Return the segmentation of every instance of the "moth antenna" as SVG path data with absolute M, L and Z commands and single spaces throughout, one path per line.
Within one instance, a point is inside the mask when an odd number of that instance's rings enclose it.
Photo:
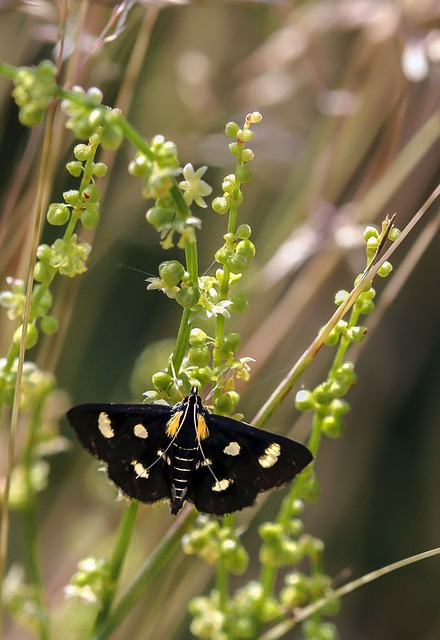
M 223 375 L 217 383 L 208 394 L 205 399 L 205 401 L 208 401 L 212 396 L 217 389 L 220 388 L 221 384 L 226 380 L 228 375 L 231 370 L 230 366 L 228 369 Z
M 202 455 L 204 461 L 209 471 L 213 477 L 216 482 L 220 482 L 216 476 L 213 471 L 211 466 L 208 461 L 203 450 L 203 449 L 200 438 L 198 434 L 196 434 L 197 441 L 198 445 L 198 448 Z
M 181 384 L 177 377 L 177 376 L 173 361 L 173 352 L 169 357 L 169 367 L 171 371 L 175 388 L 177 389 L 180 394 L 182 399 L 184 396 L 180 388 Z
M 127 265 L 123 263 L 120 263 L 116 266 L 119 268 L 123 268 L 137 272 L 142 273 L 140 274 L 146 275 L 150 277 L 154 277 L 154 274 L 152 274 L 143 270 Z
M 202 277 L 206 275 L 216 263 L 215 262 L 214 260 L 204 272 Z

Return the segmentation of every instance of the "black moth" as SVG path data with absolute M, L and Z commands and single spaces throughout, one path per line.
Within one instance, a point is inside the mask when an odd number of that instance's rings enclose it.
M 93 455 L 107 464 L 109 477 L 122 492 L 136 500 L 147 503 L 169 498 L 172 514 L 177 514 L 186 500 L 194 504 L 197 510 L 203 513 L 221 515 L 233 512 L 253 504 L 259 493 L 287 484 L 312 461 L 313 456 L 306 447 L 285 437 L 268 432 L 230 418 L 210 413 L 203 405 L 197 387 L 180 402 L 172 407 L 160 404 L 83 404 L 69 409 L 67 417 L 82 445 Z

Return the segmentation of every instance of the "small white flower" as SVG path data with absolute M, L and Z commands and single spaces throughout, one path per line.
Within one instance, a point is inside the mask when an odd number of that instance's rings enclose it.
M 85 604 L 96 604 L 100 601 L 97 596 L 89 585 L 79 586 L 70 584 L 64 587 L 64 594 L 66 598 L 76 597 L 80 598 Z
M 183 175 L 185 179 L 179 183 L 179 187 L 185 192 L 184 195 L 185 202 L 189 205 L 194 201 L 200 207 L 206 208 L 207 206 L 203 198 L 211 194 L 212 190 L 211 186 L 201 179 L 207 169 L 207 166 L 203 166 L 195 171 L 191 163 L 187 163 L 183 169 Z
M 222 300 L 216 303 L 214 303 L 209 301 L 205 301 L 205 307 L 204 311 L 207 318 L 211 318 L 213 316 L 223 315 L 226 319 L 230 318 L 230 314 L 227 308 L 229 306 L 232 304 L 232 300 Z
M 151 284 L 147 284 L 147 290 L 160 290 L 166 295 L 170 298 L 175 298 L 175 297 L 179 290 L 179 287 L 175 286 L 171 287 L 167 287 L 161 278 L 156 277 L 152 277 L 145 280 Z

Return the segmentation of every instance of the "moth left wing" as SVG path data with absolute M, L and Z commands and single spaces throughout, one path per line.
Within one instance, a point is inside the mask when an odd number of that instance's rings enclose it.
M 164 453 L 171 441 L 166 432 L 166 426 L 171 414 L 171 408 L 164 405 L 155 404 L 135 405 L 105 404 L 85 404 L 74 407 L 68 411 L 67 418 L 82 445 L 93 455 L 107 464 L 109 477 L 117 487 L 130 497 L 143 502 L 151 503 L 163 498 L 170 497 L 170 471 Z
M 187 497 L 200 512 L 221 515 L 242 509 L 253 504 L 259 493 L 287 484 L 312 461 L 313 456 L 305 446 L 290 439 L 246 424 L 226 417 L 211 414 L 206 417 L 209 434 L 207 438 L 201 441 L 202 456 L 193 474 Z

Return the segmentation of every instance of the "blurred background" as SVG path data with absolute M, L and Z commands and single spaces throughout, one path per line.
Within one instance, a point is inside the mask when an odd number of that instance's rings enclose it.
M 395 212 L 397 227 L 403 228 L 440 182 L 440 6 L 437 0 L 314 0 L 299 2 L 133 2 L 123 28 L 89 54 L 110 18 L 112 2 L 70 2 L 66 26 L 65 79 L 83 87 L 100 86 L 106 105 L 118 106 L 147 140 L 159 133 L 178 144 L 180 164 L 209 165 L 205 178 L 213 187 L 213 196 L 221 195 L 221 179 L 235 168 L 223 132 L 226 121 L 242 123 L 246 114 L 256 109 L 264 115 L 251 146 L 256 155 L 239 222 L 251 224 L 258 254 L 245 280 L 251 311 L 229 330 L 242 331 L 242 354 L 255 358 L 252 378 L 242 389 L 241 410 L 249 421 L 334 310 L 333 297 L 338 288 L 350 289 L 355 276 L 365 267 L 363 228 Z M 365 342 L 349 354 L 356 362 L 359 384 L 347 396 L 351 406 L 343 439 L 324 441 L 316 466 L 322 497 L 305 509 L 305 530 L 326 542 L 325 569 L 338 584 L 396 560 L 440 545 L 440 333 L 438 204 L 433 207 L 393 257 L 393 276 L 374 285 L 378 292 L 376 312 L 364 320 L 370 331 Z M 165 365 L 180 318 L 177 305 L 158 292 L 147 292 L 145 281 L 165 258 L 181 257 L 178 251 L 164 253 L 144 215 L 151 203 L 141 200 L 140 183 L 126 171 L 135 151 L 126 143 L 116 154 L 102 154 L 110 173 L 98 184 L 103 194 L 100 224 L 94 237 L 86 230 L 80 239 L 94 243 L 87 274 L 70 282 L 56 282 L 54 312 L 61 321 L 61 332 L 40 344 L 34 356 L 41 367 L 55 372 L 60 390 L 53 396 L 49 419 L 57 419 L 71 403 L 141 401 L 153 371 Z M 78 629 L 63 623 L 68 608 L 83 605 L 63 602 L 62 589 L 85 554 L 110 554 L 123 507 L 94 463 L 77 445 L 63 420 L 60 428 L 72 447 L 51 460 L 50 484 L 40 496 L 41 548 L 46 595 L 65 640 L 83 637 Z M 335 621 L 343 640 L 439 640 L 440 559 L 434 558 L 392 574 L 347 596 Z M 1 290 L 7 276 L 24 277 L 28 259 L 43 129 L 27 130 L 19 124 L 9 81 L 0 79 L 0 250 Z M 114 638 L 185 640 L 190 637 L 187 599 L 212 586 L 212 569 L 194 558 L 177 556 L 172 571 L 142 601 Z M 60 3 L 11 1 L 0 4 L 0 59 L 14 65 L 31 65 L 56 55 Z M 151 552 L 172 522 L 168 507 L 141 508 L 126 573 L 128 578 Z M 50 201 L 58 201 L 73 182 L 63 167 L 71 158 L 73 141 L 59 113 L 51 159 Z M 200 271 L 208 270 L 225 231 L 225 219 L 208 209 L 197 212 L 204 224 L 199 239 Z M 310 414 L 299 418 L 290 395 L 269 427 L 304 440 L 310 426 Z M 282 495 L 277 493 L 246 517 L 245 545 L 258 563 L 257 524 L 274 515 Z M 324 379 L 333 352 L 325 347 L 300 382 L 309 388 Z M 10 561 L 21 562 L 20 516 L 12 518 Z M 0 356 L 5 355 L 14 327 L 1 309 Z M 6 633 L 9 640 L 34 637 L 15 626 Z M 257 575 L 252 561 L 248 572 L 235 586 Z M 46 228 L 42 240 L 51 243 L 57 230 Z

